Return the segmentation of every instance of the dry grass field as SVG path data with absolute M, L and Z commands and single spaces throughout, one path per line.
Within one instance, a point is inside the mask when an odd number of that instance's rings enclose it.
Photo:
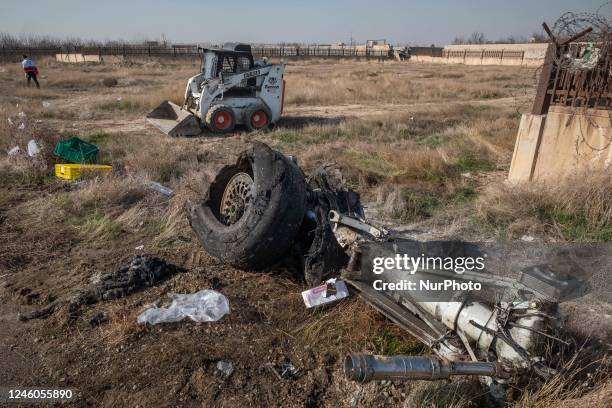
M 59 385 L 77 389 L 83 406 L 245 406 L 345 406 L 376 406 L 391 405 L 445 407 L 479 406 L 485 398 L 472 380 L 447 383 L 373 383 L 363 386 L 344 380 L 340 361 L 345 351 L 416 354 L 424 351 L 420 344 L 357 299 L 352 298 L 332 308 L 313 311 L 304 309 L 300 294 L 306 285 L 284 266 L 259 273 L 241 272 L 206 255 L 188 225 L 183 208 L 187 200 L 201 197 L 213 175 L 252 140 L 260 140 L 295 158 L 306 171 L 321 163 L 337 162 L 351 187 L 360 192 L 372 217 L 404 229 L 417 239 L 456 238 L 468 240 L 519 239 L 525 234 L 543 241 L 612 241 L 612 183 L 610 174 L 594 175 L 549 186 L 513 187 L 505 183 L 521 112 L 527 109 L 533 96 L 534 72 L 527 68 L 429 65 L 392 62 L 307 61 L 288 65 L 285 117 L 271 132 L 249 134 L 242 130 L 229 137 L 170 138 L 144 125 L 144 114 L 166 98 L 181 104 L 186 80 L 200 69 L 197 63 L 134 62 L 117 65 L 67 65 L 52 61 L 41 61 L 41 89 L 27 88 L 18 64 L 0 64 L 0 301 L 0 354 L 6 369 L 0 371 L 0 384 Z M 49 318 L 19 322 L 18 313 L 71 298 L 97 272 L 114 271 L 143 250 L 187 269 L 158 286 L 118 300 L 103 302 L 83 308 L 76 317 L 61 305 Z M 188 322 L 149 327 L 136 325 L 136 317 L 147 304 L 162 300 L 170 293 L 187 293 L 218 286 L 230 298 L 231 314 L 217 323 L 199 324 Z M 57 141 L 73 134 L 100 146 L 99 162 L 114 166 L 111 176 L 67 183 L 52 176 L 53 149 Z M 556 378 L 557 384 L 517 396 L 517 406 L 573 405 L 582 399 L 599 404 L 610 389 L 603 369 L 589 370 L 591 386 L 583 386 L 584 376 Z M 302 373 L 298 378 L 279 380 L 271 370 L 290 360 Z M 35 158 L 5 153 L 17 145 L 24 151 L 30 138 L 42 145 L 42 153 Z M 231 360 L 237 370 L 230 378 L 221 377 L 214 367 L 217 360 Z M 176 191 L 169 199 L 147 187 L 154 180 Z M 104 310 L 110 322 L 92 327 L 90 318 Z M 605 363 L 586 363 L 601 368 Z

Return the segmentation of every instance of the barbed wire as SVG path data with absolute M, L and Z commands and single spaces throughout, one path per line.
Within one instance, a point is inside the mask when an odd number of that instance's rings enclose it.
M 607 1 L 599 6 L 594 13 L 581 13 L 567 12 L 561 15 L 553 24 L 551 30 L 555 43 L 560 49 L 555 49 L 553 60 L 547 63 L 554 64 L 556 70 L 570 74 L 569 80 L 580 81 L 584 87 L 585 94 L 607 98 L 610 80 L 612 76 L 612 69 L 610 61 L 612 57 L 612 22 L 607 15 L 611 15 L 612 1 Z M 607 109 L 607 120 L 602 118 L 601 113 L 597 114 L 589 107 L 589 97 L 581 104 L 574 103 L 570 106 L 562 99 L 560 104 L 553 101 L 553 105 L 560 105 L 570 108 L 570 115 L 566 124 L 568 127 L 572 120 L 578 120 L 577 126 L 576 153 L 580 155 L 579 150 L 579 144 L 583 144 L 593 151 L 600 151 L 608 149 L 612 143 L 612 110 Z M 531 76 L 533 83 L 520 94 L 515 96 L 516 110 L 521 113 L 527 111 L 529 102 L 533 101 L 533 97 L 526 99 L 526 95 L 533 95 L 533 91 L 538 88 L 544 64 L 534 68 L 524 68 L 530 71 L 524 74 Z M 603 136 L 603 140 L 595 145 L 587 139 L 586 134 L 598 134 Z M 549 87 L 553 86 L 554 78 L 549 78 Z M 586 132 L 589 127 L 597 132 Z M 572 38 L 572 44 L 563 44 Z M 585 122 L 579 119 L 585 117 Z M 584 33 L 589 28 L 590 32 Z

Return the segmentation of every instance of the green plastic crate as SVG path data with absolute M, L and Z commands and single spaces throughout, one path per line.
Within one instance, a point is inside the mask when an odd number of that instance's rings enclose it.
M 94 163 L 99 150 L 96 145 L 85 141 L 77 137 L 73 137 L 66 140 L 62 140 L 58 142 L 54 150 L 54 154 L 69 162 L 76 163 Z

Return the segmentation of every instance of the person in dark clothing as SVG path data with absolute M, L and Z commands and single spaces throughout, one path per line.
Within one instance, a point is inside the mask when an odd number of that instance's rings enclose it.
M 22 65 L 27 81 L 29 87 L 32 79 L 35 83 L 37 88 L 41 88 L 37 79 L 38 69 L 33 60 L 26 55 L 23 55 Z

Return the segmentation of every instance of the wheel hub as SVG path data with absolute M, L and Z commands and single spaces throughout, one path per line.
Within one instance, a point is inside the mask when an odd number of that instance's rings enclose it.
M 234 175 L 226 185 L 221 202 L 220 211 L 221 221 L 227 225 L 231 225 L 237 222 L 243 215 L 252 198 L 252 189 L 254 182 L 250 175 L 243 172 L 241 172 Z
M 253 126 L 254 127 L 258 129 L 263 127 L 267 122 L 267 117 L 266 113 L 260 110 L 253 113 L 251 117 L 251 122 Z

